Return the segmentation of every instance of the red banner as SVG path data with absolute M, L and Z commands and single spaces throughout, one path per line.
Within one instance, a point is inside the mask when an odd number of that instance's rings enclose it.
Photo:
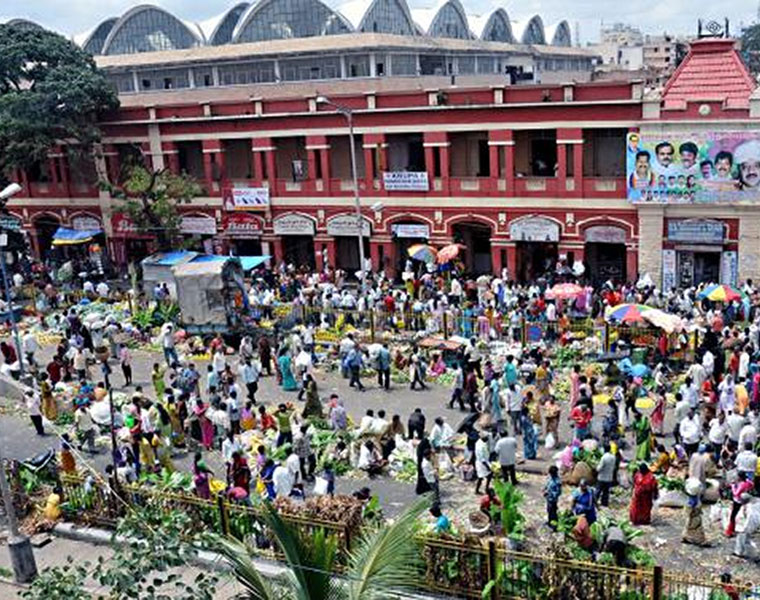
M 262 219 L 253 215 L 245 213 L 226 214 L 223 218 L 223 230 L 226 237 L 233 238 L 253 238 L 258 237 L 263 233 L 264 223 Z

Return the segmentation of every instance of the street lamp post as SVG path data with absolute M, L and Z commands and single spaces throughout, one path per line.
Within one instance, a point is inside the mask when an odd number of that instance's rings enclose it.
M 346 118 L 349 132 L 350 154 L 350 161 L 354 192 L 355 209 L 356 213 L 358 242 L 359 246 L 360 274 L 360 281 L 363 286 L 365 279 L 365 260 L 363 230 L 363 221 L 357 171 L 354 133 L 353 122 L 353 111 L 349 108 L 336 103 L 324 96 L 318 96 L 316 99 L 317 104 L 324 104 L 334 107 L 338 113 L 342 114 Z
M 23 354 L 17 324 L 16 317 L 13 308 L 10 288 L 7 273 L 5 251 L 7 244 L 7 233 L 0 229 L 0 271 L 2 275 L 5 296 L 8 308 L 20 369 L 20 374 L 23 378 L 24 371 Z M 11 183 L 0 192 L 0 202 L 4 203 L 22 190 L 21 186 L 16 183 Z

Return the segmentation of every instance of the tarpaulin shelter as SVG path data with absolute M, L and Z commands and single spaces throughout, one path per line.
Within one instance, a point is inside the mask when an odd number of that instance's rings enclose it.
M 155 253 L 145 258 L 141 263 L 143 274 L 143 284 L 147 294 L 152 297 L 153 290 L 158 283 L 166 283 L 172 297 L 176 297 L 176 289 L 174 277 L 172 273 L 172 268 L 176 266 L 189 263 L 200 254 L 192 251 L 181 250 L 179 251 L 161 252 Z
M 103 233 L 103 229 L 83 230 L 77 230 L 64 227 L 59 227 L 55 232 L 53 236 L 52 245 L 57 246 L 63 246 L 81 244 L 90 242 L 97 236 Z

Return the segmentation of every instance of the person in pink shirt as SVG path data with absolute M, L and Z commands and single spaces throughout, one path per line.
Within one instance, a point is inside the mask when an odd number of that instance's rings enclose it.
M 747 477 L 746 472 L 739 472 L 737 480 L 731 485 L 732 499 L 732 505 L 729 523 L 725 533 L 726 537 L 733 537 L 735 534 L 736 518 L 741 508 L 747 501 L 747 494 L 753 489 L 754 485 Z

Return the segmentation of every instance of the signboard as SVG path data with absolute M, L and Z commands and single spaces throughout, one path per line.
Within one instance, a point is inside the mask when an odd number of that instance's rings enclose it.
M 723 251 L 721 259 L 720 283 L 731 286 L 736 286 L 738 277 L 738 255 L 736 251 Z
M 263 232 L 263 223 L 261 219 L 253 215 L 244 213 L 234 213 L 223 216 L 223 229 L 226 236 L 233 238 L 243 239 L 258 238 Z
M 697 219 L 671 220 L 668 221 L 668 241 L 696 243 L 717 244 L 722 244 L 724 240 L 724 227 L 723 223 L 716 221 Z
M 669 291 L 676 286 L 676 251 L 672 249 L 664 249 L 662 252 L 662 288 L 664 292 Z
M 681 134 L 674 138 L 649 137 L 636 133 L 628 133 L 626 151 L 627 197 L 631 203 L 706 203 L 710 204 L 721 203 L 744 204 L 760 202 L 760 134 L 756 131 L 708 131 L 692 134 Z
M 394 224 L 391 228 L 392 232 L 397 238 L 428 239 L 430 236 L 430 229 L 429 225 L 419 224 Z
M 327 222 L 327 231 L 328 235 L 337 236 L 358 236 L 357 219 L 357 215 L 342 215 L 331 218 Z M 362 237 L 369 237 L 371 234 L 371 227 L 370 222 L 366 219 L 362 217 Z
M 10 231 L 19 231 L 22 225 L 22 221 L 18 218 L 14 216 L 10 215 L 0 215 L 0 230 Z
M 559 225 L 555 222 L 545 218 L 537 217 L 514 220 L 510 225 L 510 238 L 515 241 L 542 242 L 555 242 L 559 241 Z
M 289 214 L 274 219 L 274 233 L 277 235 L 314 235 L 315 231 L 314 221 L 310 218 L 299 214 Z
M 254 188 L 250 187 L 230 188 L 225 199 L 225 209 L 232 211 L 239 211 L 260 210 L 266 208 L 270 202 L 269 188 L 265 187 L 260 187 Z
M 393 171 L 395 172 L 383 172 L 383 183 L 385 191 L 429 191 L 429 185 L 428 176 L 427 172 Z
M 217 232 L 217 226 L 215 218 L 208 216 L 181 216 L 180 232 L 184 234 L 205 235 L 215 235 Z
M 127 214 L 121 213 L 114 213 L 112 217 L 112 227 L 114 236 L 129 237 L 138 237 L 137 227 Z
M 99 219 L 91 216 L 76 216 L 71 219 L 71 228 L 78 231 L 89 231 L 102 229 L 102 225 Z
M 625 230 L 619 227 L 613 226 L 593 226 L 585 229 L 585 241 L 592 243 L 625 244 L 626 236 Z

